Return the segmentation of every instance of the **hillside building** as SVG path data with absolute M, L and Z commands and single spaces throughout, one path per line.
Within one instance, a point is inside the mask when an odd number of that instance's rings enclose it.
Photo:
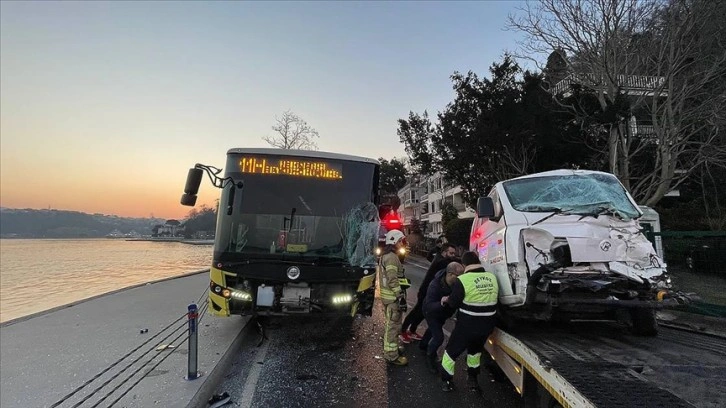
M 418 221 L 425 237 L 435 239 L 442 235 L 443 231 L 441 207 L 446 202 L 452 203 L 458 212 L 459 218 L 473 218 L 475 214 L 474 210 L 466 205 L 461 187 L 452 185 L 446 181 L 442 174 L 438 172 L 429 177 L 418 175 L 410 176 L 408 182 L 398 193 L 401 203 L 399 211 L 404 227 L 405 234 L 411 233 L 412 223 Z

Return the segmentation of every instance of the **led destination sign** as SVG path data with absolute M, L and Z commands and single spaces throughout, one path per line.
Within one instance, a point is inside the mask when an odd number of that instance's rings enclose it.
M 239 165 L 241 173 L 276 175 L 283 175 L 301 177 L 327 179 L 342 179 L 342 165 L 338 163 L 334 163 L 319 161 L 306 161 L 294 159 L 281 159 L 244 156 L 240 158 Z

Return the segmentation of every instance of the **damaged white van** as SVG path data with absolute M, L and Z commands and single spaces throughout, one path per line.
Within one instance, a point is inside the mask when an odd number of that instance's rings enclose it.
M 521 177 L 497 183 L 488 196 L 479 198 L 470 238 L 470 249 L 478 253 L 483 265 L 499 278 L 500 312 L 505 319 L 530 318 L 541 320 L 615 320 L 628 323 L 635 334 L 655 336 L 658 329 L 655 311 L 670 295 L 670 280 L 666 272 L 666 265 L 642 232 L 637 219 L 643 215 L 633 199 L 615 176 L 602 172 L 579 170 L 555 170 Z

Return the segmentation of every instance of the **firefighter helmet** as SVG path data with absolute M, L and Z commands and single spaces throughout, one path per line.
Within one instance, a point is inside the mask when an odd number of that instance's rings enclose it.
M 385 239 L 385 244 L 388 245 L 395 245 L 405 238 L 405 236 L 401 231 L 397 230 L 391 230 L 386 234 Z

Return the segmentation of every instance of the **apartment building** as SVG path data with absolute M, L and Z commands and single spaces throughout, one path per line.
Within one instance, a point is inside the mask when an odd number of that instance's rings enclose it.
M 399 210 L 404 226 L 404 233 L 410 233 L 412 220 L 416 219 L 420 221 L 424 235 L 429 238 L 438 238 L 443 232 L 441 207 L 446 202 L 452 203 L 459 213 L 459 218 L 471 218 L 475 217 L 475 212 L 465 204 L 461 187 L 448 184 L 441 173 L 437 173 L 429 177 L 421 175 L 414 175 L 410 177 L 408 182 L 398 193 L 401 203 Z

